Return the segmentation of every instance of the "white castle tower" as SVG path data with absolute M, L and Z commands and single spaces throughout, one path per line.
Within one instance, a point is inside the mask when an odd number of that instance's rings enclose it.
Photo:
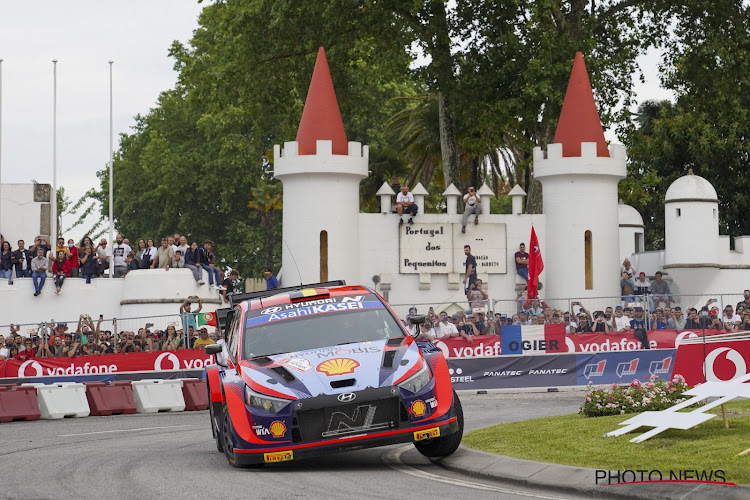
M 320 48 L 297 135 L 295 142 L 284 142 L 283 151 L 277 144 L 274 148 L 274 176 L 283 182 L 283 203 L 282 282 L 284 286 L 337 279 L 343 279 L 353 284 L 360 282 L 359 207 L 359 182 L 368 176 L 368 147 L 358 142 L 347 142 L 346 136 L 324 50 Z
M 626 151 L 620 144 L 607 147 L 582 54 L 577 52 L 553 143 L 548 145 L 546 153 L 538 147 L 534 149 L 534 176 L 543 184 L 543 205 L 547 223 L 544 292 L 548 298 L 579 297 L 612 297 L 620 295 L 618 270 L 620 252 L 618 218 L 618 181 L 626 176 Z
M 719 267 L 719 234 L 718 201 L 717 193 L 711 183 L 704 178 L 696 175 L 690 170 L 688 174 L 675 180 L 669 187 L 665 195 L 665 267 L 694 267 L 698 268 Z

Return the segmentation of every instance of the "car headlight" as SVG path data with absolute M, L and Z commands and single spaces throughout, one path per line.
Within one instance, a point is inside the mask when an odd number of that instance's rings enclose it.
M 271 413 L 276 414 L 292 402 L 285 399 L 277 398 L 261 394 L 251 390 L 248 386 L 245 386 L 245 393 L 246 403 L 254 408 Z
M 431 380 L 431 373 L 427 366 L 427 362 L 424 362 L 421 368 L 411 377 L 399 385 L 399 387 L 416 394 Z

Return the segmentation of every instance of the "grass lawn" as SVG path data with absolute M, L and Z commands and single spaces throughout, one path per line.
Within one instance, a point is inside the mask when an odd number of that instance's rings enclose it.
M 726 481 L 741 484 L 750 484 L 750 455 L 736 456 L 750 447 L 750 415 L 729 418 L 730 429 L 724 429 L 721 416 L 686 431 L 668 430 L 642 443 L 629 443 L 630 439 L 650 428 L 617 437 L 603 438 L 604 434 L 618 428 L 618 423 L 635 414 L 591 418 L 575 414 L 502 424 L 472 432 L 464 437 L 463 443 L 479 450 L 525 459 L 583 467 L 616 470 L 658 469 L 664 473 L 670 470 L 725 470 Z M 750 413 L 750 406 L 747 401 L 727 404 L 729 414 Z

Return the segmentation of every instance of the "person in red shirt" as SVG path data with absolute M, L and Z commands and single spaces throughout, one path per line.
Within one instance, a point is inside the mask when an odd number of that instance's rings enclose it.
M 57 294 L 61 294 L 61 289 L 65 278 L 71 276 L 71 263 L 63 249 L 57 252 L 57 256 L 53 264 L 53 271 Z
M 70 255 L 69 259 L 70 261 L 70 277 L 79 277 L 79 270 L 80 266 L 78 256 L 78 248 L 75 244 L 74 239 L 68 239 L 68 247 Z
M 24 341 L 25 349 L 19 353 L 18 358 L 23 361 L 28 359 L 32 359 L 36 357 L 35 354 L 36 354 L 35 349 L 33 346 L 33 340 L 30 338 L 26 338 Z

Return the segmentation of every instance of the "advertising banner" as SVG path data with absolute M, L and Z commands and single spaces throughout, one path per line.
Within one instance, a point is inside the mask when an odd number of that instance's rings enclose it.
M 135 371 L 188 370 L 203 369 L 206 365 L 213 364 L 213 356 L 206 355 L 203 350 L 187 350 L 156 352 L 141 352 L 122 354 L 96 355 L 67 358 L 39 358 L 23 361 L 9 360 L 0 362 L 0 377 L 13 378 L 97 374 L 106 374 Z
M 683 344 L 678 348 L 675 362 L 674 373 L 683 375 L 690 386 L 708 381 L 727 381 L 748 373 L 750 366 L 750 339 L 741 339 L 733 340 L 729 339 L 715 342 Z M 704 372 L 704 358 L 705 360 L 705 375 Z
M 448 363 L 452 381 L 456 390 L 469 389 L 489 389 L 531 387 L 555 387 L 576 385 L 576 355 L 546 355 L 544 356 L 515 356 L 488 358 L 466 359 L 449 359 Z
M 663 379 L 671 379 L 673 373 L 675 356 L 677 351 L 673 349 L 661 349 L 657 350 L 643 350 L 635 352 L 609 352 L 593 354 L 577 354 L 576 360 L 577 385 L 585 385 L 591 382 L 595 384 L 630 383 L 636 378 L 642 382 L 648 381 L 652 374 Z

